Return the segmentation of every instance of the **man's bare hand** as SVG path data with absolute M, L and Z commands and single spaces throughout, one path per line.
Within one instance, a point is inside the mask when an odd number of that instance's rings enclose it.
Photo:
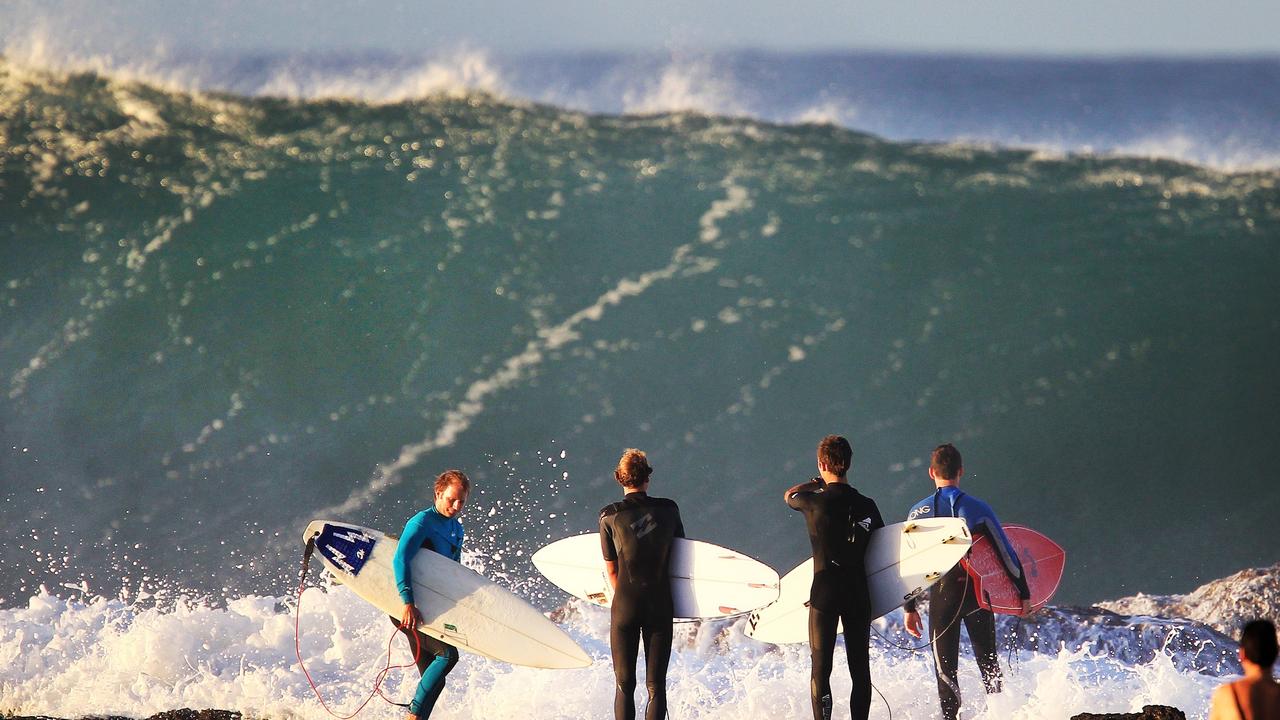
M 416 630 L 417 625 L 421 622 L 421 617 L 416 607 L 412 604 L 405 604 L 400 625 L 401 629 Z
M 919 613 L 915 611 L 906 611 L 904 614 L 904 619 L 907 632 L 917 638 L 922 637 L 922 630 L 923 628 L 921 618 Z

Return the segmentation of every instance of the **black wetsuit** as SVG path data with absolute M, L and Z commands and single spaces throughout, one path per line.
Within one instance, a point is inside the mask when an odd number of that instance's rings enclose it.
M 650 497 L 642 492 L 631 492 L 621 501 L 603 508 L 600 514 L 600 535 L 604 560 L 617 562 L 617 584 L 612 602 L 610 642 L 616 681 L 614 712 L 615 720 L 635 720 L 634 693 L 636 682 L 636 664 L 642 639 L 646 658 L 646 684 L 649 696 L 645 720 L 661 720 L 666 714 L 665 678 L 671 651 L 673 610 L 670 577 L 670 560 L 674 537 L 685 537 L 677 503 L 667 499 Z
M 809 637 L 811 649 L 811 696 L 815 720 L 830 720 L 833 707 L 830 686 L 837 624 L 843 622 L 847 658 L 852 682 L 850 709 L 852 718 L 865 720 L 869 713 L 871 694 L 869 662 L 869 638 L 870 606 L 864 559 L 870 532 L 885 525 L 875 503 L 844 482 L 811 486 L 788 495 L 787 504 L 805 514 L 814 557 L 814 575 L 810 599 Z

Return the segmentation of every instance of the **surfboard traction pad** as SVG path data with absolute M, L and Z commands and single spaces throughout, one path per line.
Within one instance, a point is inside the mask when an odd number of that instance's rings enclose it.
M 353 577 L 358 575 L 367 560 L 371 555 L 377 539 L 359 529 L 326 523 L 314 541 L 316 550 L 332 565 L 342 569 Z

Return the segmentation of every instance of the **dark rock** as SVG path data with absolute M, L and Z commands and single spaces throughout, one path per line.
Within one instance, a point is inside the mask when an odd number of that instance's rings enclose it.
M 1084 713 L 1072 716 L 1071 720 L 1186 720 L 1185 714 L 1180 710 L 1174 707 L 1158 705 L 1146 705 L 1140 713 L 1108 713 L 1102 714 Z
M 215 709 L 207 709 L 198 711 L 187 708 L 167 711 L 150 716 L 147 720 L 242 720 L 242 713 Z
M 195 710 L 187 708 L 166 711 L 152 715 L 145 720 L 242 720 L 242 714 L 238 712 L 215 709 Z M 3 718 L 6 720 L 67 720 L 50 716 L 15 716 Z M 135 719 L 122 716 L 111 716 L 91 715 L 80 719 L 83 720 L 133 720 Z

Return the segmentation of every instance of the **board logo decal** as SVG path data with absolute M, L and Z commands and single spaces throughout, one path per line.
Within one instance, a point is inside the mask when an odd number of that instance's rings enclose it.
M 375 537 L 359 529 L 326 523 L 315 542 L 315 546 L 322 556 L 336 567 L 354 577 L 358 574 L 369 557 L 376 542 Z

